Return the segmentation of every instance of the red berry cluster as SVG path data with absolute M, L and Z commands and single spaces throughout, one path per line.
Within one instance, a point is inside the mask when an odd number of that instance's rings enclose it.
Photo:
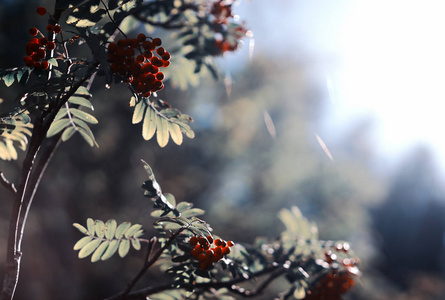
M 46 51 L 54 50 L 56 46 L 54 42 L 49 40 L 37 29 L 37 28 L 33 27 L 29 29 L 29 33 L 32 37 L 26 45 L 26 55 L 23 59 L 26 65 L 26 66 L 44 70 L 48 69 L 49 65 L 48 61 L 44 60 L 46 56 Z M 53 33 L 53 32 L 57 34 L 61 32 L 61 26 L 56 24 L 57 25 L 48 24 L 46 28 L 49 33 Z M 40 7 L 37 9 L 37 13 L 42 16 L 46 14 L 46 10 L 44 7 Z M 37 38 L 37 35 L 40 35 L 40 38 Z
M 307 294 L 304 300 L 342 300 L 342 295 L 349 291 L 353 287 L 355 283 L 350 274 L 346 271 L 338 271 L 334 270 L 327 274 L 316 284 L 314 288 L 307 291 Z
M 164 86 L 162 82 L 164 78 L 164 74 L 160 71 L 160 67 L 169 67 L 171 55 L 161 45 L 161 39 L 157 38 L 152 39 L 147 37 L 141 33 L 134 39 L 121 39 L 114 43 L 110 43 L 108 47 L 108 60 L 112 72 L 123 76 L 125 82 L 130 83 L 134 88 L 136 92 L 141 94 L 145 97 L 149 97 L 151 93 L 161 90 Z
M 215 18 L 215 23 L 222 24 L 227 24 L 227 18 L 233 17 L 232 6 L 232 1 L 223 0 L 219 0 L 215 2 L 212 5 L 210 12 Z
M 247 31 L 242 25 L 232 22 L 231 19 L 233 19 L 234 15 L 232 11 L 232 7 L 233 1 L 229 0 L 218 0 L 213 3 L 210 10 L 210 14 L 214 17 L 215 30 L 218 38 L 215 38 L 215 46 L 219 53 L 217 54 L 222 54 L 228 51 L 235 51 L 238 47 L 242 38 L 246 35 Z M 230 26 L 227 25 L 230 21 Z
M 227 242 L 221 239 L 216 239 L 214 242 L 211 236 L 205 237 L 207 238 L 194 236 L 190 238 L 190 244 L 195 247 L 191 251 L 192 257 L 199 261 L 201 270 L 205 270 L 211 267 L 215 263 L 219 261 L 226 255 L 230 253 L 230 248 L 235 244 L 231 241 Z M 214 247 L 210 246 L 214 243 Z

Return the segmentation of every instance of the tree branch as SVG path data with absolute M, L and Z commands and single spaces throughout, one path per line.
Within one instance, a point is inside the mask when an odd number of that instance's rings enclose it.
M 136 284 L 148 270 L 158 259 L 165 250 L 173 243 L 174 239 L 182 233 L 186 228 L 183 227 L 177 231 L 172 235 L 170 237 L 167 241 L 164 246 L 159 249 L 150 259 L 149 259 L 152 248 L 156 242 L 155 238 L 150 240 L 148 252 L 143 266 L 135 277 L 128 285 L 126 289 L 122 292 L 118 294 L 106 299 L 109 300 L 127 299 L 128 295 Z
M 255 297 L 262 293 L 273 280 L 286 273 L 287 269 L 277 266 L 271 266 L 254 273 L 249 277 L 239 277 L 228 281 L 199 283 L 195 284 L 193 288 L 208 290 L 212 288 L 216 289 L 227 288 L 232 292 L 247 298 L 248 297 Z M 171 283 L 162 285 L 149 287 L 130 293 L 124 298 L 123 298 L 123 293 L 106 299 L 107 300 L 119 300 L 124 299 L 129 300 L 145 300 L 148 296 L 168 290 L 176 289 Z M 262 276 L 267 274 L 271 274 L 256 290 L 244 290 L 238 287 L 237 284 L 251 280 L 254 278 Z
M 14 184 L 8 181 L 4 175 L 3 172 L 0 171 L 0 183 L 4 186 L 15 195 L 17 192 L 17 190 Z

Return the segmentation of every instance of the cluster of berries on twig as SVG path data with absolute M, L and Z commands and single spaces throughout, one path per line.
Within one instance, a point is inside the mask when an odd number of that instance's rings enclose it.
M 341 259 L 335 252 L 339 253 L 348 253 L 350 248 L 349 243 L 338 243 L 331 249 L 326 250 L 324 254 L 325 256 L 325 262 L 332 267 L 334 264 L 343 266 L 345 268 L 332 268 L 329 273 L 322 276 L 312 289 L 309 290 L 304 300 L 315 300 L 342 299 L 342 295 L 346 293 L 355 285 L 354 276 L 358 275 L 359 272 L 357 266 L 359 263 L 359 259 L 354 257 Z
M 35 27 L 30 28 L 29 33 L 32 37 L 26 45 L 26 55 L 23 59 L 26 66 L 45 70 L 49 68 L 49 64 L 47 60 L 45 60 L 48 51 L 54 50 L 56 47 L 54 41 L 50 40 L 40 31 Z M 48 24 L 46 28 L 50 34 L 57 34 L 61 32 L 61 27 L 57 23 L 56 25 Z M 42 16 L 48 13 L 44 7 L 38 7 L 37 13 Z
M 346 293 L 354 286 L 355 282 L 351 276 L 350 272 L 344 271 L 333 270 L 327 274 L 316 284 L 314 288 L 307 291 L 307 294 L 304 300 L 342 300 L 342 295 Z
M 213 264 L 221 260 L 224 256 L 229 254 L 231 250 L 229 249 L 235 244 L 231 241 L 227 242 L 221 239 L 213 240 L 212 236 L 202 237 L 192 236 L 189 241 L 190 245 L 194 246 L 190 253 L 192 257 L 200 262 L 200 269 L 205 270 L 209 269 Z
M 151 93 L 161 90 L 164 86 L 162 82 L 164 78 L 164 74 L 160 70 L 161 67 L 169 67 L 171 55 L 161 46 L 162 42 L 160 38 L 150 38 L 141 33 L 134 39 L 127 38 L 118 40 L 117 43 L 110 43 L 108 47 L 108 61 L 110 64 L 110 68 L 113 73 L 119 74 L 124 77 L 124 82 L 131 84 L 137 93 L 141 94 L 145 97 L 149 97 Z
M 215 40 L 215 46 L 218 50 L 220 54 L 223 54 L 224 52 L 237 50 L 240 44 L 240 40 L 245 37 L 248 32 L 243 25 L 232 22 L 234 15 L 232 9 L 233 0 L 216 0 L 212 5 L 210 10 L 210 14 L 214 17 L 214 26 L 217 33 Z

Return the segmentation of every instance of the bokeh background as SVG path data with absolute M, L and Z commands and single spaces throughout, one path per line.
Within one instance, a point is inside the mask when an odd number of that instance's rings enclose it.
M 159 96 L 194 118 L 195 139 L 186 141 L 179 147 L 170 142 L 165 149 L 160 149 L 155 141 L 142 141 L 140 125 L 131 125 L 130 94 L 124 86 L 114 86 L 108 91 L 99 77 L 92 90 L 95 115 L 100 123 L 92 128 L 101 147 L 91 149 L 79 136 L 61 145 L 46 173 L 30 214 L 24 238 L 22 268 L 16 299 L 100 299 L 121 291 L 138 270 L 142 259 L 139 253 L 132 253 L 126 258 L 91 264 L 88 259 L 79 260 L 72 246 L 81 236 L 71 223 L 85 223 L 87 217 L 142 223 L 149 236 L 155 233 L 152 229 L 151 204 L 142 195 L 141 184 L 146 178 L 140 159 L 146 160 L 153 168 L 163 190 L 174 194 L 178 200 L 191 202 L 207 211 L 205 218 L 219 235 L 237 242 L 251 243 L 257 236 L 276 237 L 283 228 L 276 214 L 283 208 L 298 206 L 305 216 L 317 223 L 322 239 L 347 240 L 362 261 L 363 277 L 347 299 L 445 299 L 445 203 L 444 184 L 445 148 L 443 108 L 445 73 L 445 20 L 442 16 L 445 6 L 442 1 L 351 1 L 252 0 L 242 2 L 235 10 L 255 34 L 238 52 L 218 59 L 223 79 L 215 81 L 209 76 L 200 79 L 199 84 L 183 90 L 168 83 Z M 45 21 L 34 13 L 38 5 L 52 7 L 52 1 L 2 0 L 0 7 L 0 69 L 21 65 L 30 26 L 45 26 Z M 4 267 L 5 247 L 11 204 L 8 192 L 0 186 L 0 269 Z M 0 162 L 0 168 L 12 181 L 17 177 L 19 162 Z M 8 89 L 0 83 L 0 98 L 6 103 L 14 100 L 21 86 Z M 144 278 L 144 286 L 165 281 L 162 274 L 153 271 Z M 272 299 L 283 283 L 278 282 L 262 299 Z

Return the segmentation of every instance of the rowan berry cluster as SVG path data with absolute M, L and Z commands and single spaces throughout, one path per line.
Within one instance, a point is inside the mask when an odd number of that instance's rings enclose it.
M 171 55 L 161 46 L 162 42 L 160 38 L 150 38 L 141 33 L 134 39 L 121 39 L 114 43 L 110 43 L 108 47 L 108 60 L 112 72 L 119 74 L 124 77 L 124 82 L 130 83 L 134 88 L 137 93 L 141 94 L 145 97 L 149 97 L 151 93 L 161 90 L 164 86 L 162 82 L 164 75 L 160 70 L 161 67 L 169 67 Z
M 211 267 L 215 263 L 219 261 L 226 255 L 230 254 L 230 248 L 235 244 L 231 241 L 227 242 L 221 239 L 216 239 L 215 242 L 211 236 L 201 237 L 194 236 L 190 238 L 190 245 L 194 246 L 190 253 L 192 256 L 194 258 L 200 262 L 200 269 L 205 270 Z M 211 247 L 212 243 L 215 246 Z
M 232 1 L 223 0 L 219 0 L 215 2 L 212 5 L 210 12 L 215 18 L 215 23 L 221 24 L 227 24 L 227 18 L 233 17 L 232 6 Z
M 232 10 L 233 1 L 229 0 L 218 0 L 211 5 L 210 13 L 214 18 L 213 23 L 215 24 L 214 29 L 217 34 L 215 40 L 215 46 L 219 53 L 217 54 L 222 54 L 228 51 L 235 51 L 239 47 L 240 41 L 246 35 L 247 31 L 242 25 L 235 23 L 231 21 L 234 17 Z
M 48 69 L 49 65 L 48 61 L 45 60 L 47 52 L 55 49 L 56 47 L 55 43 L 44 36 L 36 27 L 29 28 L 29 33 L 32 37 L 26 45 L 26 55 L 23 59 L 26 66 L 44 70 Z M 56 33 L 57 34 L 61 32 L 61 27 L 57 23 L 56 25 L 48 24 L 46 28 L 50 34 Z M 46 9 L 43 7 L 39 7 L 36 13 L 42 16 L 46 14 Z
M 341 271 L 333 270 L 322 278 L 315 286 L 313 289 L 307 291 L 307 294 L 304 300 L 342 300 L 342 295 L 349 291 L 353 287 L 355 283 L 350 274 L 346 271 Z

